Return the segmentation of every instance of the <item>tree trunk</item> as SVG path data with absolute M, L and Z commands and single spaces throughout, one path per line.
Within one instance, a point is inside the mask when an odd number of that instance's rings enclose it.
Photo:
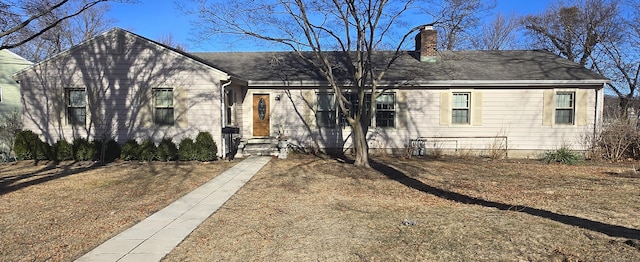
M 352 127 L 352 139 L 353 145 L 355 152 L 355 160 L 354 165 L 361 167 L 370 167 L 368 155 L 368 145 L 366 139 L 366 133 L 364 127 L 363 129 L 363 124 L 358 121 L 357 123 L 351 125 Z
M 627 117 L 629 112 L 630 102 L 632 98 L 632 94 L 628 94 L 624 96 L 619 96 L 620 115 L 626 118 Z

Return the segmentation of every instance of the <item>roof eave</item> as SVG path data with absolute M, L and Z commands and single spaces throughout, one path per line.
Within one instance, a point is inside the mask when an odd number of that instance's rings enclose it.
M 407 82 L 407 85 L 414 86 L 422 86 L 426 87 L 435 86 L 463 86 L 468 87 L 472 86 L 479 87 L 523 87 L 546 86 L 567 86 L 590 85 L 597 85 L 601 86 L 611 81 L 604 79 L 585 79 L 583 80 L 457 80 L 425 81 Z
M 604 79 L 586 79 L 584 80 L 444 80 L 422 81 L 390 81 L 380 82 L 378 86 L 419 87 L 531 87 L 554 86 L 558 87 L 569 86 L 593 85 L 601 87 L 611 81 Z M 311 81 L 307 80 L 289 81 L 250 81 L 246 81 L 249 87 L 318 87 L 329 86 L 328 81 Z

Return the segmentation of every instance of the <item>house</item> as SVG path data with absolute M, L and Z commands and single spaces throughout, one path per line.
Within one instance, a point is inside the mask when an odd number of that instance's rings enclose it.
M 22 107 L 20 101 L 20 92 L 18 83 L 12 78 L 13 74 L 31 65 L 32 63 L 8 50 L 0 50 L 0 160 L 9 155 L 11 146 L 13 140 L 12 131 L 6 129 L 11 127 L 9 124 L 16 114 L 19 116 Z
M 350 133 L 334 103 L 334 95 L 322 75 L 293 52 L 226 52 L 188 53 L 176 50 L 122 29 L 116 28 L 24 70 L 14 76 L 20 83 L 24 108 L 24 126 L 40 135 L 45 141 L 52 143 L 62 138 L 70 140 L 74 137 L 114 138 L 121 143 L 130 138 L 141 139 L 149 137 L 157 141 L 166 137 L 178 142 L 185 137 L 193 137 L 200 131 L 210 131 L 221 148 L 221 157 L 229 150 L 229 136 L 223 135 L 223 130 L 238 130 L 240 138 L 287 136 L 291 145 L 321 149 L 350 148 Z M 603 109 L 603 87 L 609 80 L 572 62 L 544 51 L 435 51 L 436 32 L 431 28 L 423 28 L 416 38 L 416 50 L 404 52 L 386 75 L 384 85 L 388 90 L 375 101 L 377 108 L 367 135 L 371 150 L 399 152 L 407 149 L 412 141 L 430 150 L 446 150 L 484 154 L 495 149 L 507 150 L 510 157 L 536 157 L 542 152 L 567 145 L 576 150 L 586 150 L 585 136 L 599 132 Z M 373 101 L 356 101 L 354 96 L 346 94 L 355 106 Z M 331 59 L 341 59 L 340 53 L 328 53 Z M 390 52 L 376 53 L 382 58 Z

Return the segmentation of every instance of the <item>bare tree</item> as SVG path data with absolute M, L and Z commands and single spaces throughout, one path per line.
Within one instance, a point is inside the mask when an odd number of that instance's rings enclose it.
M 111 9 L 107 2 L 102 4 L 88 9 L 78 15 L 61 22 L 56 26 L 39 36 L 13 49 L 13 51 L 26 59 L 34 62 L 38 62 L 54 54 L 58 53 L 93 37 L 107 30 L 113 26 L 113 20 L 108 18 L 106 14 Z M 88 0 L 81 0 L 83 1 L 71 3 L 58 9 L 43 17 L 44 18 L 33 23 L 37 26 L 43 26 L 58 17 L 60 13 L 68 12 L 69 9 L 77 9 L 76 4 L 85 5 Z M 34 30 L 23 30 L 21 34 L 32 34 Z
M 373 102 L 385 89 L 379 85 L 387 71 L 401 53 L 400 49 L 413 30 L 399 37 L 400 41 L 390 41 L 397 44 L 394 55 L 387 57 L 383 66 L 374 67 L 382 57 L 376 56 L 375 52 L 388 44 L 390 35 L 397 33 L 392 30 L 399 22 L 403 14 L 410 8 L 414 1 L 392 2 L 385 0 L 315 0 L 227 1 L 212 3 L 206 0 L 197 0 L 198 6 L 196 12 L 198 16 L 197 26 L 204 37 L 220 34 L 242 35 L 286 46 L 323 75 L 335 94 L 335 101 L 352 130 L 352 142 L 355 153 L 355 165 L 369 167 L 368 148 L 366 136 L 375 106 L 375 102 L 367 106 L 362 105 L 354 109 L 344 91 L 350 91 L 358 96 L 359 101 L 365 101 L 369 93 Z M 230 16 L 230 14 L 244 14 L 240 16 Z
M 542 14 L 527 16 L 523 21 L 525 27 L 534 41 L 534 46 L 546 49 L 606 76 L 613 81 L 607 85 L 620 97 L 620 109 L 625 113 L 636 92 L 640 67 L 639 50 L 637 45 L 638 37 L 637 30 L 633 30 L 637 25 L 628 14 L 623 13 L 623 3 L 619 0 L 576 0 L 566 4 L 562 2 L 558 2 Z
M 170 47 L 174 48 L 181 51 L 185 51 L 186 49 L 184 45 L 177 42 L 176 41 L 174 38 L 172 33 L 168 33 L 168 34 L 162 36 L 157 40 L 158 42 Z
M 496 6 L 495 0 L 429 0 L 427 5 L 421 7 L 422 12 L 426 13 L 435 18 L 439 23 L 439 49 L 452 50 L 471 47 L 473 36 L 481 24 L 481 20 Z
M 485 24 L 478 34 L 474 34 L 473 40 L 471 41 L 475 49 L 482 50 L 501 50 L 514 48 L 517 44 L 517 31 L 520 25 L 519 20 L 515 15 L 506 16 L 498 12 L 494 19 Z
M 619 16 L 619 0 L 576 0 L 566 6 L 562 1 L 558 2 L 543 13 L 538 15 L 528 15 L 523 21 L 525 27 L 534 39 L 536 45 L 557 53 L 584 66 L 589 62 L 590 57 L 595 49 L 605 39 L 616 39 L 620 37 L 617 30 L 621 30 Z
M 56 1 L 52 0 L 4 0 L 0 2 L 0 49 L 6 49 L 15 48 L 43 35 L 56 27 L 72 18 L 80 15 L 97 5 L 106 2 L 131 2 L 134 0 L 60 0 Z

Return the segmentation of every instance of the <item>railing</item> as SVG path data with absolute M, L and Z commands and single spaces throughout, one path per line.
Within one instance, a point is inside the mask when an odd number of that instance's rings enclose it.
M 460 140 L 483 139 L 493 139 L 494 143 L 498 139 L 503 141 L 505 153 L 505 156 L 508 157 L 508 136 L 433 136 L 431 137 L 419 137 L 415 139 L 409 139 L 409 146 L 412 151 L 412 155 L 422 155 L 426 154 L 426 148 L 442 148 L 442 143 L 447 143 L 451 142 L 456 144 L 453 148 L 456 152 L 460 149 Z M 427 147 L 427 143 L 433 143 L 433 147 Z M 465 148 L 468 149 L 480 149 L 478 148 Z

